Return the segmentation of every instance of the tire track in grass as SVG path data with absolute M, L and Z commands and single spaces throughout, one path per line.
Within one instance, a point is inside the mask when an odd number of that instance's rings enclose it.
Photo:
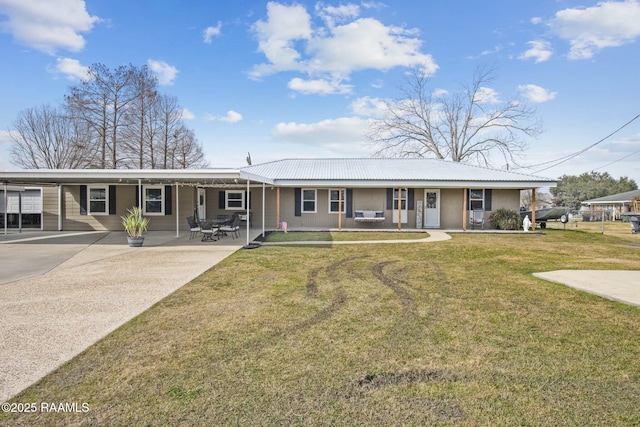
M 330 304 L 309 318 L 294 325 L 287 329 L 285 335 L 307 329 L 312 326 L 327 320 L 347 303 L 347 296 L 345 290 L 339 283 L 341 281 L 337 274 L 338 270 L 353 261 L 364 257 L 359 256 L 347 258 L 333 263 L 324 269 L 331 282 L 335 285 L 334 296 Z M 306 290 L 310 297 L 318 298 L 318 275 L 322 268 L 316 268 L 309 272 L 306 285 Z
M 405 287 L 410 287 L 408 283 L 395 277 L 385 274 L 385 267 L 398 261 L 386 261 L 373 265 L 371 268 L 373 275 L 385 286 L 391 289 L 396 295 L 402 304 L 403 310 L 403 315 L 406 317 L 417 317 L 417 305 L 415 299 L 410 294 Z

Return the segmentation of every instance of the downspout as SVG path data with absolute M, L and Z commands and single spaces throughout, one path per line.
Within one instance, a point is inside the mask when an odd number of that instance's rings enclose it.
M 141 209 L 143 209 L 142 202 L 142 183 L 140 178 L 138 181 L 138 207 Z
M 265 184 L 263 181 L 262 192 L 262 236 L 264 240 L 265 234 L 265 203 L 266 191 Z

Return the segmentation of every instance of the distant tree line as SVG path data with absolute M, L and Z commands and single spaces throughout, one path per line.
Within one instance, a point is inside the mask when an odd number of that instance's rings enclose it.
M 13 122 L 10 134 L 13 140 L 11 148 L 12 163 L 23 168 L 77 169 L 88 168 L 112 169 L 129 168 L 174 169 L 207 167 L 204 152 L 193 131 L 185 126 L 182 115 L 183 111 L 176 97 L 160 93 L 157 80 L 147 67 L 121 66 L 112 71 L 102 63 L 89 66 L 87 78 L 75 86 L 71 86 L 61 105 L 54 106 L 47 104 L 22 110 Z
M 590 172 L 577 176 L 562 175 L 559 179 L 557 186 L 550 189 L 556 206 L 562 206 L 569 207 L 575 210 L 579 210 L 583 201 L 606 196 L 630 191 L 637 190 L 637 185 L 635 181 L 626 177 L 622 177 L 616 180 L 607 173 Z

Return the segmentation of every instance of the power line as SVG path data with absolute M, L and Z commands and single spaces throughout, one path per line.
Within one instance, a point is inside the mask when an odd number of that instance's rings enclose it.
M 538 173 L 550 169 L 574 158 L 580 155 L 594 147 L 605 141 L 626 127 L 639 118 L 640 118 L 640 113 L 621 126 L 617 129 L 598 141 L 583 149 L 579 151 L 569 155 L 561 157 L 557 159 L 537 164 L 524 167 L 523 168 L 531 169 L 537 167 L 547 165 L 553 163 L 552 165 L 534 172 L 532 173 Z M 621 158 L 615 162 L 622 160 L 627 157 Z M 632 155 L 637 153 L 637 152 L 629 155 L 628 157 Z M 604 167 L 609 165 L 605 165 Z
M 609 166 L 623 160 L 636 154 L 640 153 L 640 150 L 638 150 L 621 158 L 611 162 L 603 166 L 597 168 L 593 168 L 592 170 L 596 170 L 601 169 L 605 167 Z

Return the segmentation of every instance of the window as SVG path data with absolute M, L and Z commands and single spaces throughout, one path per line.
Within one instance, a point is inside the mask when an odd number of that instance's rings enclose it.
M 245 196 L 245 192 L 236 190 L 227 190 L 225 193 L 225 210 L 240 210 L 244 209 L 245 203 L 244 204 Z
M 401 204 L 401 210 L 404 210 L 408 207 L 406 206 L 407 200 L 407 191 L 406 189 L 402 189 L 400 194 Z M 394 189 L 393 192 L 393 208 L 394 210 L 398 210 L 398 204 L 399 194 L 398 189 Z
M 329 190 L 329 213 L 339 213 L 337 212 L 344 213 L 345 211 L 345 190 Z
M 474 210 L 476 209 L 480 210 L 484 210 L 484 189 L 469 189 L 469 202 L 470 210 Z
M 307 213 L 316 213 L 316 189 L 303 189 L 302 192 L 302 212 Z
M 164 186 L 144 186 L 144 213 L 152 215 L 162 215 L 164 211 Z
M 92 215 L 104 215 L 108 214 L 108 187 L 104 186 L 90 186 L 88 189 L 89 197 L 89 201 L 88 205 L 89 209 L 88 213 Z

